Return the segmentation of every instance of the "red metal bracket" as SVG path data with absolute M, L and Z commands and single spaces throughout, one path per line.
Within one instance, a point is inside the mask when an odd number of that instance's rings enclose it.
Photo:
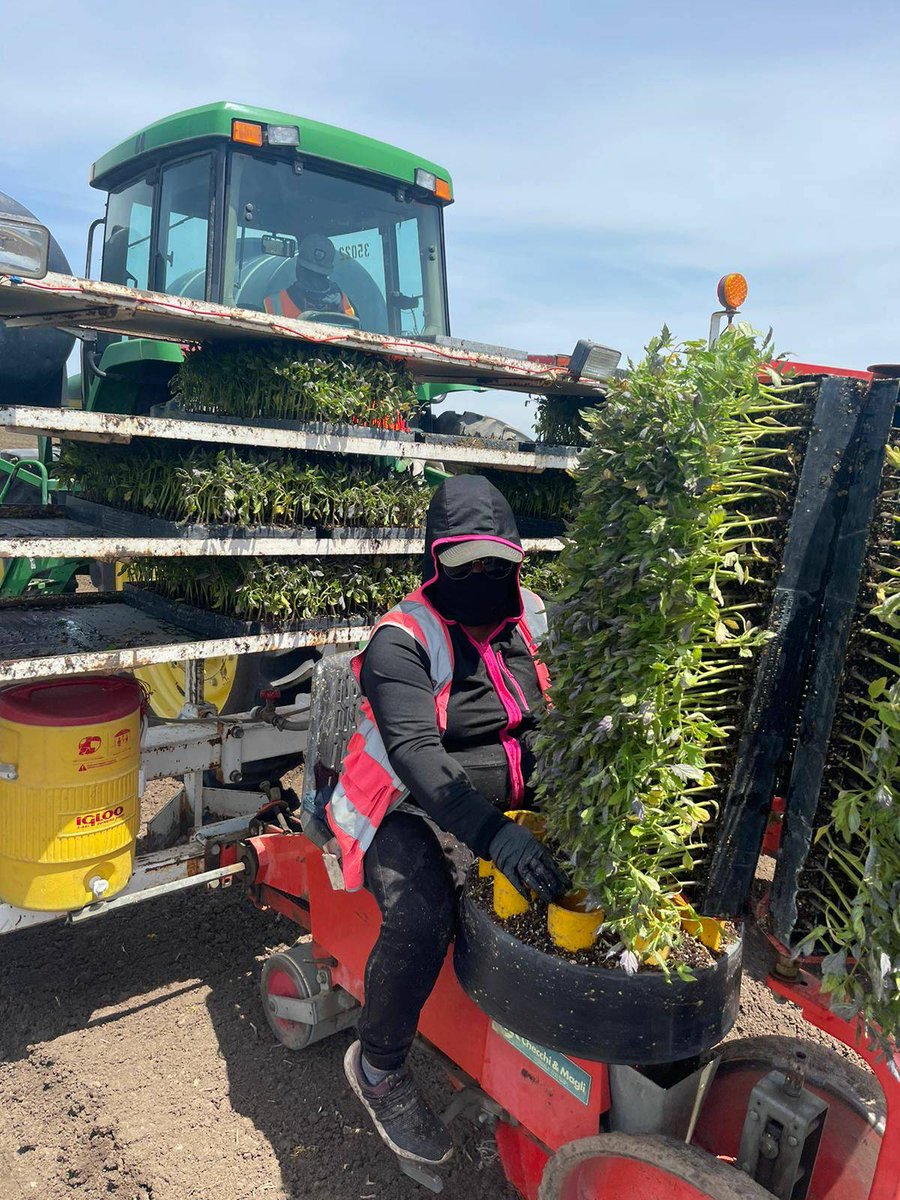
M 797 1005 L 807 1022 L 825 1032 L 852 1049 L 866 1061 L 878 1080 L 884 1094 L 887 1115 L 884 1135 L 868 1200 L 900 1200 L 900 1053 L 895 1049 L 890 1062 L 869 1046 L 861 1019 L 845 1020 L 832 1011 L 829 997 L 821 989 L 820 981 L 808 972 L 800 970 L 797 980 L 784 980 L 773 974 L 768 977 L 768 985 L 777 994 Z

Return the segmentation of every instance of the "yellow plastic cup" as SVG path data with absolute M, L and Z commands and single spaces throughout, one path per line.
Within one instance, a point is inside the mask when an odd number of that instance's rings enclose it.
M 652 951 L 648 953 L 648 948 L 650 944 L 649 940 L 639 936 L 635 938 L 634 950 L 644 961 L 650 965 L 661 966 L 668 957 L 670 952 L 670 948 L 664 945 L 658 950 Z
M 712 951 L 717 952 L 721 949 L 724 933 L 724 923 L 711 917 L 699 916 L 691 916 L 686 913 L 682 918 L 682 927 L 685 933 L 700 940 L 702 944 Z M 679 905 L 687 909 L 689 906 L 683 898 L 679 898 Z
M 493 876 L 493 904 L 496 914 L 502 919 L 507 919 L 511 917 L 528 911 L 530 904 L 529 900 L 522 896 L 505 875 L 494 867 Z
M 504 815 L 516 823 L 524 826 L 539 840 L 543 840 L 545 836 L 545 819 L 543 815 L 533 810 L 507 810 Z
M 573 952 L 590 948 L 596 939 L 598 931 L 605 915 L 602 910 L 585 911 L 584 907 L 585 896 L 583 892 L 576 892 L 564 897 L 560 901 L 549 904 L 547 922 L 548 932 L 556 945 L 562 949 Z

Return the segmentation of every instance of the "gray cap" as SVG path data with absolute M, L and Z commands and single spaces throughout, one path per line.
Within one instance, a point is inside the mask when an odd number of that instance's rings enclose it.
M 491 557 L 503 559 L 515 563 L 521 562 L 525 556 L 523 551 L 502 542 L 485 539 L 473 538 L 458 542 L 442 550 L 438 550 L 438 558 L 444 566 L 453 567 L 477 560 Z
M 300 242 L 298 249 L 298 263 L 307 269 L 326 276 L 329 275 L 334 265 L 335 257 L 334 247 L 329 238 L 321 234 L 314 233 L 306 235 Z

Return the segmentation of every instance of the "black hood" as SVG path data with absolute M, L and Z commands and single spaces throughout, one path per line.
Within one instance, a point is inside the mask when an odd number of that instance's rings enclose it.
M 438 565 L 435 550 L 445 539 L 476 538 L 498 538 L 521 550 L 521 541 L 512 510 L 502 493 L 481 475 L 461 475 L 448 478 L 435 492 L 427 512 L 422 578 L 426 597 L 438 574 Z M 519 565 L 509 575 L 508 617 L 519 617 L 523 611 L 519 584 Z

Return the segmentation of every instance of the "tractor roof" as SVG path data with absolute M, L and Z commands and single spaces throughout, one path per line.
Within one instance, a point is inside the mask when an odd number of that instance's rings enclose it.
M 91 185 L 105 190 L 126 178 L 133 163 L 156 151 L 216 138 L 231 140 L 233 119 L 277 125 L 297 125 L 300 129 L 300 148 L 303 155 L 362 169 L 408 183 L 414 183 L 416 168 L 432 172 L 449 181 L 450 177 L 446 170 L 431 161 L 388 144 L 350 131 L 287 113 L 225 101 L 219 101 L 170 115 L 138 131 L 97 160 L 91 168 Z

